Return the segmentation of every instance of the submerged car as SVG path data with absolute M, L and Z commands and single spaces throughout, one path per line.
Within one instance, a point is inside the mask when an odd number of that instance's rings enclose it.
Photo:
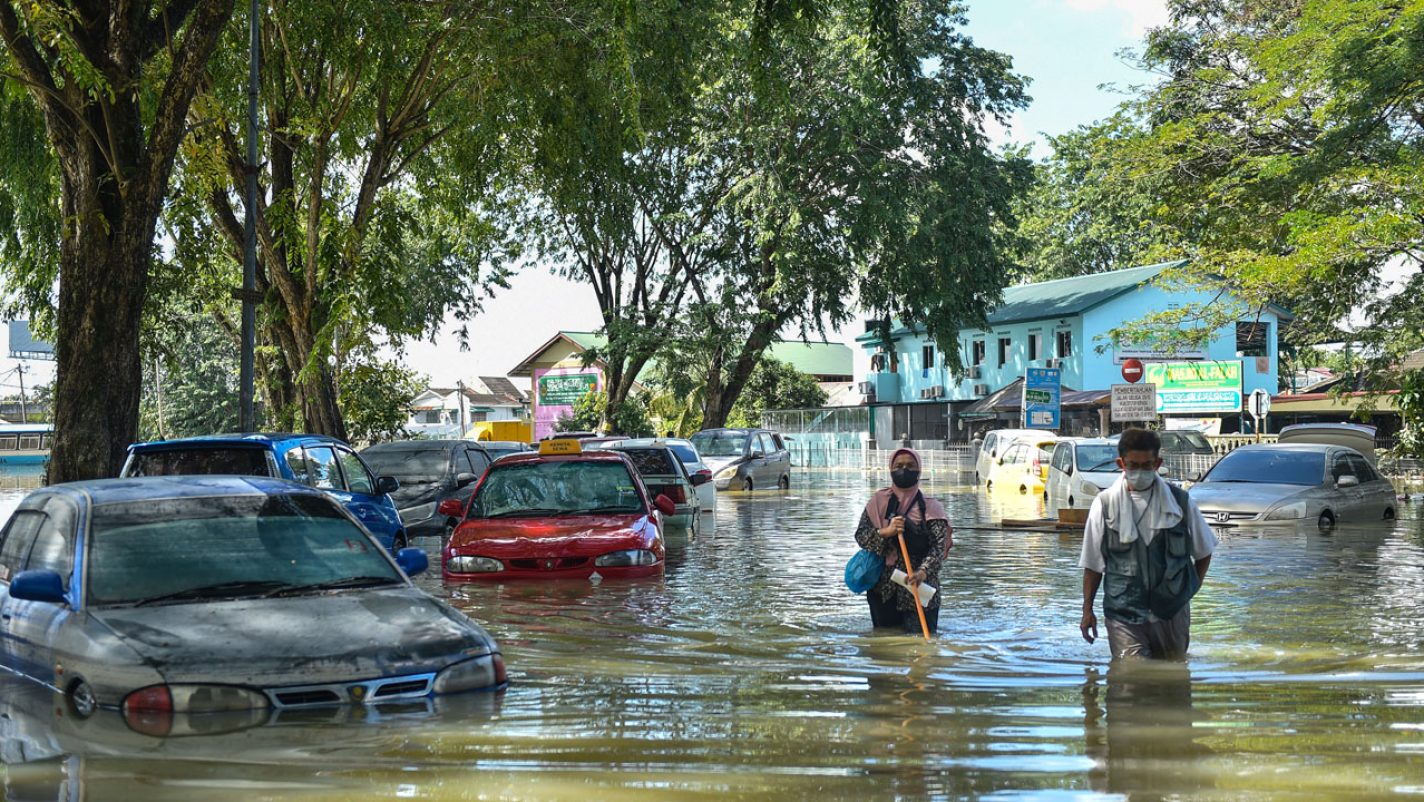
M 618 441 L 610 446 L 616 449 L 627 447 L 666 446 L 678 457 L 695 486 L 702 512 L 707 513 L 715 510 L 716 487 L 713 481 L 713 471 L 703 460 L 695 445 L 688 439 L 667 437 L 663 438 L 641 438 Z
M 1118 453 L 1116 444 L 1104 438 L 1066 438 L 1058 441 L 1053 451 L 1049 466 L 1045 497 L 1050 509 L 1086 509 L 1091 507 L 1093 498 L 1114 483 L 1122 472 L 1117 463 Z
M 790 487 L 791 456 L 780 435 L 769 430 L 721 428 L 704 430 L 694 435 L 691 440 L 706 464 L 712 471 L 717 490 L 754 490 L 758 488 L 774 488 L 786 489 Z
M 1313 521 L 1322 529 L 1328 529 L 1340 522 L 1374 521 L 1395 518 L 1395 488 L 1373 468 L 1361 453 L 1350 448 L 1320 444 L 1264 444 L 1239 447 L 1222 458 L 1189 492 L 1208 522 L 1216 527 L 1249 523 Z
M 341 440 L 321 435 L 272 433 L 203 436 L 130 445 L 121 477 L 223 475 L 260 476 L 287 479 L 326 492 L 344 506 L 392 553 L 409 545 L 409 536 L 390 493 L 399 489 L 399 482 L 392 476 L 375 476 L 357 453 Z
M 710 482 L 710 471 L 703 475 L 692 475 L 669 446 L 659 443 L 643 443 L 643 441 L 629 440 L 612 445 L 610 449 L 627 455 L 633 463 L 649 494 L 655 497 L 664 496 L 673 501 L 676 510 L 664 518 L 667 523 L 695 535 L 699 533 L 702 509 L 698 486 Z
M 452 497 L 464 503 L 473 492 L 473 486 L 492 460 L 481 445 L 467 440 L 410 440 L 378 444 L 363 450 L 360 455 L 378 474 L 392 476 L 399 482 L 399 488 L 390 494 L 409 537 L 438 536 L 448 538 L 458 520 L 437 513 L 439 503 Z
M 104 480 L 56 485 L 29 493 L 0 533 L 0 665 L 64 694 L 76 716 L 87 717 L 103 707 L 151 725 L 175 713 L 206 713 L 390 701 L 504 686 L 507 679 L 499 646 L 476 622 L 414 587 L 408 577 L 426 569 L 426 557 L 420 549 L 405 549 L 393 558 L 344 509 L 324 493 L 286 481 L 254 477 L 216 476 Z
M 510 455 L 491 464 L 464 511 L 454 500 L 444 502 L 441 512 L 463 518 L 443 552 L 443 576 L 449 582 L 522 578 L 551 579 L 630 578 L 659 575 L 664 571 L 665 553 L 662 517 L 676 513 L 675 503 L 665 496 L 651 497 L 627 455 L 611 451 L 583 451 L 576 440 L 544 441 L 538 453 Z
M 1000 455 L 992 461 L 986 484 L 986 490 L 999 490 L 1004 492 L 1015 490 L 1021 494 L 1040 495 L 1044 490 L 1053 449 L 1057 441 L 1056 436 L 1050 433 L 1038 432 L 1032 437 L 1021 437 L 1002 449 Z

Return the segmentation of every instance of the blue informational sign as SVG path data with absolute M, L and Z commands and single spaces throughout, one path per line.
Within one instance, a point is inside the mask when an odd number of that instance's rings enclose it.
M 1026 372 L 1023 395 L 1024 423 L 1027 428 L 1044 429 L 1057 429 L 1060 424 L 1061 370 L 1056 368 L 1028 368 Z

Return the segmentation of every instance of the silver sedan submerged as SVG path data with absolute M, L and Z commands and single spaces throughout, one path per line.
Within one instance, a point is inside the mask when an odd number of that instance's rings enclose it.
M 1286 523 L 1312 520 L 1324 530 L 1340 522 L 1374 521 L 1394 518 L 1396 497 L 1393 486 L 1372 467 L 1362 454 L 1350 448 L 1318 444 L 1271 444 L 1240 447 L 1224 457 L 1189 491 L 1208 522 L 1219 527 L 1247 523 Z
M 190 477 L 114 480 L 53 486 L 29 494 L 0 535 L 0 665 L 63 692 L 81 717 L 103 706 L 143 720 L 180 713 L 377 702 L 505 686 L 503 657 L 493 639 L 472 620 L 412 586 L 407 576 L 427 567 L 424 552 L 407 548 L 393 559 L 345 510 L 322 494 L 294 483 L 247 477 Z

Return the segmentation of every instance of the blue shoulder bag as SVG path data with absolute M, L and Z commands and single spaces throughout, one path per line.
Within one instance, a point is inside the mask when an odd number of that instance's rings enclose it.
M 884 564 L 884 560 L 882 556 L 872 551 L 861 549 L 849 560 L 845 567 L 844 578 L 846 585 L 853 593 L 862 594 L 874 587 L 880 577 Z

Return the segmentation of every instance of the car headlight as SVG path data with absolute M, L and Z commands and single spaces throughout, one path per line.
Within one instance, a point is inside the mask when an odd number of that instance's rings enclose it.
M 637 549 L 612 552 L 597 557 L 594 562 L 596 567 L 630 567 L 655 565 L 658 560 L 656 553 L 649 550 Z
M 433 693 L 444 694 L 480 689 L 495 689 L 506 684 L 507 676 L 504 662 L 502 656 L 498 651 L 488 655 L 460 662 L 446 668 L 437 675 L 432 687 Z
M 715 475 L 715 479 L 729 479 L 735 476 L 739 467 L 734 465 L 723 469 Z
M 431 517 L 435 514 L 437 507 L 436 503 L 432 502 L 400 510 L 399 515 L 403 523 L 408 523 L 425 520 Z
M 1307 515 L 1307 504 L 1304 500 L 1291 503 L 1279 506 L 1269 511 L 1265 516 L 1264 520 L 1293 520 L 1303 518 Z
M 504 570 L 504 564 L 498 559 L 480 556 L 454 556 L 448 559 L 447 568 L 454 573 L 474 573 L 497 572 Z

